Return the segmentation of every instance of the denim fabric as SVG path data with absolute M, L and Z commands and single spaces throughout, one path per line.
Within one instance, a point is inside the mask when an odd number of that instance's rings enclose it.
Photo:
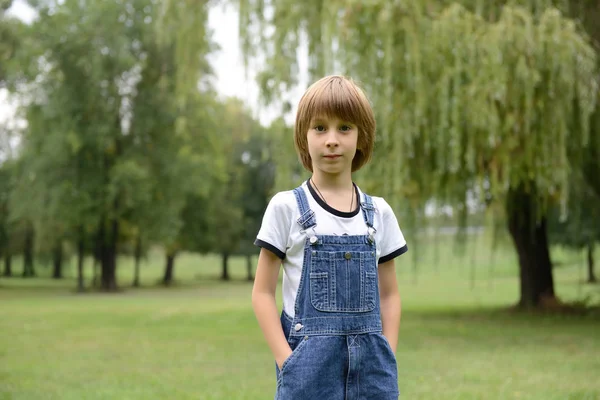
M 275 400 L 397 400 L 399 395 L 396 358 L 382 332 L 375 244 L 373 237 L 373 207 L 371 198 L 365 194 L 361 206 L 366 225 L 364 235 L 316 235 L 314 227 L 317 223 L 303 191 L 300 187 L 294 191 L 301 216 L 298 221 L 307 235 L 305 247 L 302 274 L 296 299 L 294 319 L 284 312 L 281 316 L 282 328 L 294 353 L 283 364 L 281 370 L 276 366 L 277 386 Z

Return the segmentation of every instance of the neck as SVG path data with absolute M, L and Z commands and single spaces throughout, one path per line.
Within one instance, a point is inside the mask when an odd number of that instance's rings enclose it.
M 336 174 L 335 175 L 331 174 L 319 173 L 319 171 L 315 171 L 311 178 L 315 185 L 317 185 L 320 190 L 347 190 L 352 188 L 352 179 L 351 170 L 346 173 Z

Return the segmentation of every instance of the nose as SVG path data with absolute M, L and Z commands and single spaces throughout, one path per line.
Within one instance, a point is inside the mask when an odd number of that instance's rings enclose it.
M 338 146 L 339 142 L 336 131 L 332 129 L 333 130 L 330 130 L 327 136 L 326 142 L 326 146 L 329 148 L 334 148 Z

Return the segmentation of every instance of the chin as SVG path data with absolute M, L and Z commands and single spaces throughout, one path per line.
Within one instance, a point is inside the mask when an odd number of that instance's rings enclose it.
M 345 168 L 336 167 L 328 166 L 324 166 L 320 168 L 317 168 L 322 172 L 327 174 L 336 175 L 343 174 L 341 173 L 345 172 Z

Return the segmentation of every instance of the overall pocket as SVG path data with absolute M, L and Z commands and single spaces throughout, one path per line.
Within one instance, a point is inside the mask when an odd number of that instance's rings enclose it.
M 389 342 L 383 333 L 376 333 L 376 335 L 383 344 L 384 348 L 385 348 L 389 355 L 391 355 L 395 362 L 396 360 L 396 356 L 392 349 L 390 344 Z
M 298 357 L 302 350 L 306 345 L 309 340 L 308 337 L 304 337 L 299 340 L 297 344 L 291 344 L 292 348 L 292 352 L 290 356 L 283 362 L 281 369 L 276 364 L 277 380 L 277 387 L 280 389 L 284 375 L 288 375 L 290 367 L 293 367 L 294 363 L 297 361 Z
M 322 251 L 312 251 L 311 256 L 310 283 L 309 287 L 311 303 L 316 310 L 328 312 L 369 312 L 375 308 L 378 289 L 377 269 L 374 251 L 336 251 L 332 252 Z

